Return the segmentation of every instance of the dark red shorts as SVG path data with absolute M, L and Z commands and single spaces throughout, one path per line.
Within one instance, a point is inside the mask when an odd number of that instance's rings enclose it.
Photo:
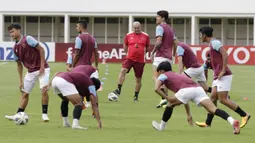
M 127 71 L 128 74 L 132 67 L 134 69 L 135 75 L 136 78 L 140 78 L 142 77 L 145 64 L 146 63 L 141 63 L 133 61 L 127 58 L 125 59 L 124 60 L 122 64 L 122 68 L 124 68 L 128 69 L 128 73 Z

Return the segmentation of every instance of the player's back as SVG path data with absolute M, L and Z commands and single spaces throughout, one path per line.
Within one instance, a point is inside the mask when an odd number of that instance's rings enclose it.
M 84 34 L 80 34 L 78 37 L 81 39 L 82 43 L 80 54 L 80 58 L 76 66 L 81 65 L 91 65 L 92 63 L 91 61 L 92 55 L 95 49 L 94 50 L 95 46 L 95 40 L 91 35 L 87 33 L 82 33 Z
M 89 94 L 88 87 L 92 85 L 93 85 L 93 84 L 90 78 L 84 73 L 86 72 L 82 73 L 82 72 L 71 71 L 69 72 L 63 72 L 57 75 L 57 76 L 62 78 L 71 83 L 74 85 L 75 85 L 76 89 L 78 90 L 79 94 L 85 96 L 89 96 Z
M 74 73 L 78 72 L 83 73 L 89 77 L 90 77 L 91 74 L 95 72 L 96 72 L 96 70 L 93 66 L 89 65 L 80 65 L 78 66 L 74 68 L 73 68 L 72 72 L 76 72 Z
M 194 68 L 198 68 L 201 67 L 201 66 L 197 58 L 192 50 L 187 44 L 180 42 L 178 46 L 182 47 L 184 50 L 184 54 L 182 58 L 183 58 L 183 63 L 186 68 L 190 68 L 190 67 Z
M 162 27 L 164 32 L 163 33 L 162 42 L 161 46 L 157 52 L 156 55 L 156 57 L 162 57 L 172 60 L 172 52 L 174 37 L 174 30 L 167 24 L 161 24 L 160 26 Z
M 190 78 L 183 74 L 180 74 L 172 72 L 166 72 L 162 75 L 164 76 L 160 75 L 162 77 L 160 78 L 165 78 L 164 83 L 168 89 L 169 89 L 175 93 L 179 91 L 179 90 L 183 88 L 194 87 L 199 87 L 199 85 Z

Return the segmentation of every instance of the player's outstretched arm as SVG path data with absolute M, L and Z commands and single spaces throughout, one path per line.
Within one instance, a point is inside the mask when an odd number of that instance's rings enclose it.
M 184 105 L 185 107 L 186 112 L 187 116 L 187 120 L 190 125 L 193 126 L 193 121 L 192 116 L 190 111 L 190 107 L 188 103 Z
M 44 70 L 45 66 L 44 68 L 45 60 L 45 51 L 44 50 L 40 45 L 39 43 L 35 48 L 39 51 L 40 55 L 40 71 L 39 76 L 42 76 L 44 74 Z
M 99 112 L 97 101 L 97 96 L 96 96 L 92 94 L 91 93 L 90 97 L 92 105 L 92 109 L 95 116 L 97 120 L 98 124 L 98 128 L 101 129 L 102 127 L 102 125 Z
M 168 99 L 168 97 L 161 89 L 162 84 L 163 84 L 160 80 L 156 80 L 155 87 L 155 92 L 159 95 L 165 99 Z
M 179 73 L 182 74 L 183 72 L 184 67 L 183 63 L 182 59 L 183 61 L 182 56 L 178 56 L 178 65 Z

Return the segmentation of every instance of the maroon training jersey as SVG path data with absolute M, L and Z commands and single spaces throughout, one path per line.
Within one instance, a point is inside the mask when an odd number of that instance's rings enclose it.
M 190 78 L 183 74 L 180 74 L 172 72 L 164 72 L 166 73 L 162 74 L 158 77 L 158 81 L 159 80 L 170 90 L 175 93 L 179 91 L 180 89 L 192 87 L 199 87 L 200 85 L 195 82 Z
M 15 43 L 14 48 L 13 48 L 15 60 L 22 62 L 24 66 L 28 69 L 28 72 L 32 72 L 40 70 L 41 64 L 40 56 L 40 52 L 35 48 L 39 43 L 33 37 L 29 36 L 23 36 L 18 43 Z M 50 67 L 49 66 L 45 59 L 45 62 L 44 67 L 46 68 Z M 28 42 L 29 40 L 29 44 Z M 31 41 L 33 42 L 30 42 Z M 31 44 L 32 43 L 34 44 Z
M 84 73 L 89 77 L 90 77 L 92 73 L 96 72 L 96 70 L 93 66 L 89 65 L 81 65 L 79 66 L 75 66 L 77 67 L 73 68 L 72 72 L 79 72 Z
M 161 46 L 157 52 L 156 50 L 156 57 L 162 57 L 166 58 L 170 60 L 172 60 L 172 52 L 174 37 L 174 32 L 172 28 L 167 24 L 162 24 L 160 25 L 163 29 L 162 43 Z
M 182 60 L 183 64 L 186 68 L 186 69 L 191 68 L 197 68 L 201 67 L 201 65 L 198 60 L 191 48 L 186 44 L 181 42 L 181 43 L 178 44 L 177 49 L 177 56 L 182 56 Z
M 209 47 L 210 45 L 210 51 L 211 61 L 211 65 L 214 72 L 214 80 L 218 78 L 219 75 L 222 70 L 223 66 L 223 61 L 221 53 L 219 52 L 220 50 L 220 48 L 224 48 L 220 41 L 216 39 L 212 39 L 210 42 Z M 231 70 L 227 67 L 226 71 L 224 75 L 224 76 L 231 75 L 232 75 L 232 74 Z
M 86 33 L 83 33 L 79 35 L 76 39 L 76 44 L 75 42 L 76 47 L 74 48 L 79 49 L 80 49 L 80 58 L 76 66 L 81 65 L 91 65 L 92 63 L 91 61 L 92 55 L 96 47 L 95 45 L 96 45 L 95 39 L 90 34 Z

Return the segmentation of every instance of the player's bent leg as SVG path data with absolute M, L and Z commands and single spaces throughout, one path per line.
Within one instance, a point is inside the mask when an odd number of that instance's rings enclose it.
M 176 98 L 176 96 L 170 96 L 172 97 L 168 97 L 167 101 L 168 99 L 168 102 L 167 107 L 166 107 L 164 112 L 162 118 L 161 122 L 159 123 L 155 121 L 152 122 L 152 126 L 157 130 L 159 131 L 163 131 L 165 128 L 168 121 L 171 117 L 173 110 L 174 107 L 178 105 L 183 104 L 181 101 Z
M 209 99 L 206 99 L 200 102 L 200 104 L 210 113 L 220 117 L 225 120 L 229 122 L 232 126 L 234 129 L 234 134 L 239 134 L 240 132 L 239 122 L 240 121 L 236 120 L 230 116 L 229 115 L 228 113 L 227 113 L 223 110 L 217 108 Z
M 86 130 L 88 128 L 81 127 L 79 124 L 79 120 L 81 116 L 82 112 L 82 108 L 83 104 L 82 101 L 82 97 L 78 94 L 74 94 L 72 95 L 68 95 L 64 96 L 74 105 L 73 115 L 73 119 L 72 128 L 75 129 L 82 129 Z
M 61 113 L 63 121 L 63 126 L 66 127 L 71 127 L 70 123 L 68 119 L 68 108 L 69 100 L 61 94 L 58 94 L 58 96 L 62 99 L 61 108 Z
M 251 116 L 240 108 L 239 106 L 228 98 L 228 91 L 221 91 L 223 92 L 218 92 L 218 96 L 221 103 L 228 107 L 237 113 L 242 117 L 242 122 L 240 126 L 241 128 L 245 126 L 248 122 Z
M 211 87 L 208 86 L 206 82 L 207 81 L 198 81 L 199 85 L 207 92 L 211 93 L 212 92 L 208 92 L 212 90 Z
M 195 122 L 197 126 L 202 127 L 210 127 L 213 119 L 214 118 L 214 114 L 213 114 L 209 112 L 207 115 L 206 121 L 204 122 L 196 122 L 198 121 Z M 215 104 L 213 105 L 217 105 L 217 87 L 213 87 L 211 97 L 211 101 Z

